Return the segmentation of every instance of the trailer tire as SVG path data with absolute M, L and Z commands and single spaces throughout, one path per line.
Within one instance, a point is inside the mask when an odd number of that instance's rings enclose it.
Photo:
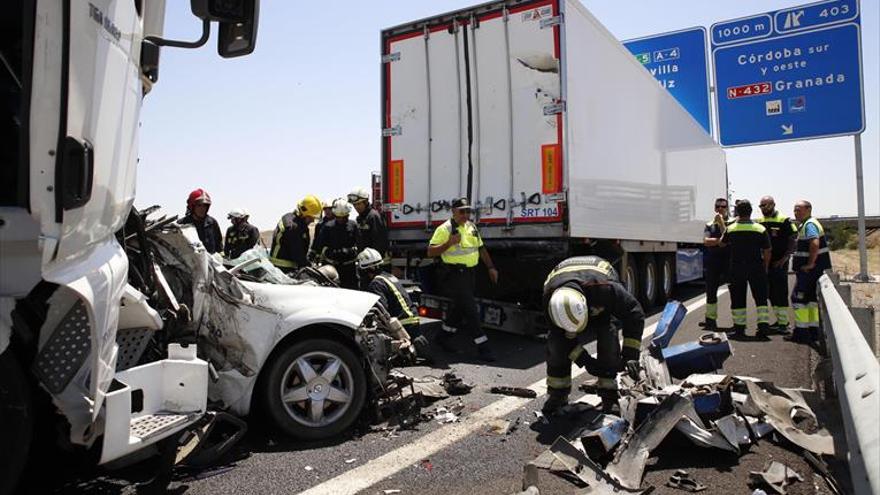
M 361 361 L 352 350 L 343 344 L 334 340 L 309 338 L 295 343 L 275 356 L 267 365 L 267 372 L 261 393 L 267 413 L 279 428 L 292 437 L 305 440 L 322 440 L 338 435 L 350 427 L 361 413 L 366 399 L 367 385 L 366 373 Z M 301 401 L 290 398 L 296 394 L 306 394 Z M 328 371 L 331 364 L 337 368 L 335 372 Z M 281 399 L 286 395 L 289 401 Z
M 6 495 L 14 492 L 29 455 L 33 432 L 33 409 L 28 382 L 20 366 L 11 351 L 7 350 L 0 355 L 0 445 L 4 446 L 0 451 L 0 495 Z
M 676 275 L 675 268 L 674 255 L 669 254 L 658 255 L 659 267 L 658 266 L 659 282 L 657 288 L 657 304 L 664 304 L 672 298 L 672 294 L 675 286 L 675 281 Z
M 642 306 L 644 311 L 649 311 L 655 304 L 657 300 L 658 285 L 659 281 L 657 263 L 653 254 L 647 253 L 641 253 L 638 258 L 638 269 L 639 291 L 637 297 Z
M 638 266 L 634 254 L 627 254 L 628 261 L 625 268 L 622 271 L 621 278 L 621 282 L 630 294 L 635 297 L 638 298 L 640 292 L 639 273 Z

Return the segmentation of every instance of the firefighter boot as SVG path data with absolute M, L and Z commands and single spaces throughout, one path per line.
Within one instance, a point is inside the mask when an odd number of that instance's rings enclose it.
M 542 413 L 546 416 L 551 416 L 559 412 L 562 408 L 568 404 L 569 397 L 568 393 L 562 392 L 550 391 L 546 400 L 542 408 Z

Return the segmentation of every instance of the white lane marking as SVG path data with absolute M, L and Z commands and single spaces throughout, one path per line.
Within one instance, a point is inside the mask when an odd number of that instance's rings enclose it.
M 528 399 L 516 397 L 508 397 L 498 400 L 469 415 L 464 422 L 450 424 L 423 436 L 412 443 L 391 451 L 360 466 L 302 492 L 301 495 L 344 494 L 355 494 L 385 479 L 425 458 L 430 456 L 477 431 L 488 427 L 489 422 L 507 415 L 536 399 Z M 542 379 L 526 387 L 535 391 L 539 398 L 546 394 L 546 381 Z M 689 312 L 705 304 L 705 296 L 701 296 L 686 305 Z M 645 327 L 643 339 L 654 333 L 657 322 Z M 573 366 L 572 377 L 576 378 L 586 372 L 581 368 Z M 719 296 L 725 293 L 727 289 L 719 289 Z

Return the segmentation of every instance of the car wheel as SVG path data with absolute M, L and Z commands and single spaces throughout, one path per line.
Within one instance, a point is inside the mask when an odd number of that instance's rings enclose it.
M 321 339 L 310 339 L 293 344 L 275 357 L 267 365 L 268 374 L 264 383 L 263 394 L 266 410 L 278 427 L 291 436 L 308 440 L 326 439 L 339 434 L 351 426 L 361 412 L 366 396 L 367 382 L 362 364 L 352 350 L 337 341 Z
M 27 460 L 31 444 L 33 431 L 33 410 L 27 381 L 17 361 L 9 349 L 0 355 L 0 443 L 4 448 L 0 449 L 0 494 L 4 495 L 13 492 L 18 482 Z

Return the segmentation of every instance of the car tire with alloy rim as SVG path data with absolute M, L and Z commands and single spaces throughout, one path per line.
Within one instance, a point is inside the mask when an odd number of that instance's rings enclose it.
M 291 436 L 306 440 L 319 440 L 333 437 L 348 429 L 361 413 L 366 397 L 367 382 L 365 372 L 360 360 L 351 349 L 336 341 L 327 339 L 308 339 L 293 344 L 276 355 L 267 365 L 267 374 L 262 382 L 262 392 L 266 411 L 279 428 Z

